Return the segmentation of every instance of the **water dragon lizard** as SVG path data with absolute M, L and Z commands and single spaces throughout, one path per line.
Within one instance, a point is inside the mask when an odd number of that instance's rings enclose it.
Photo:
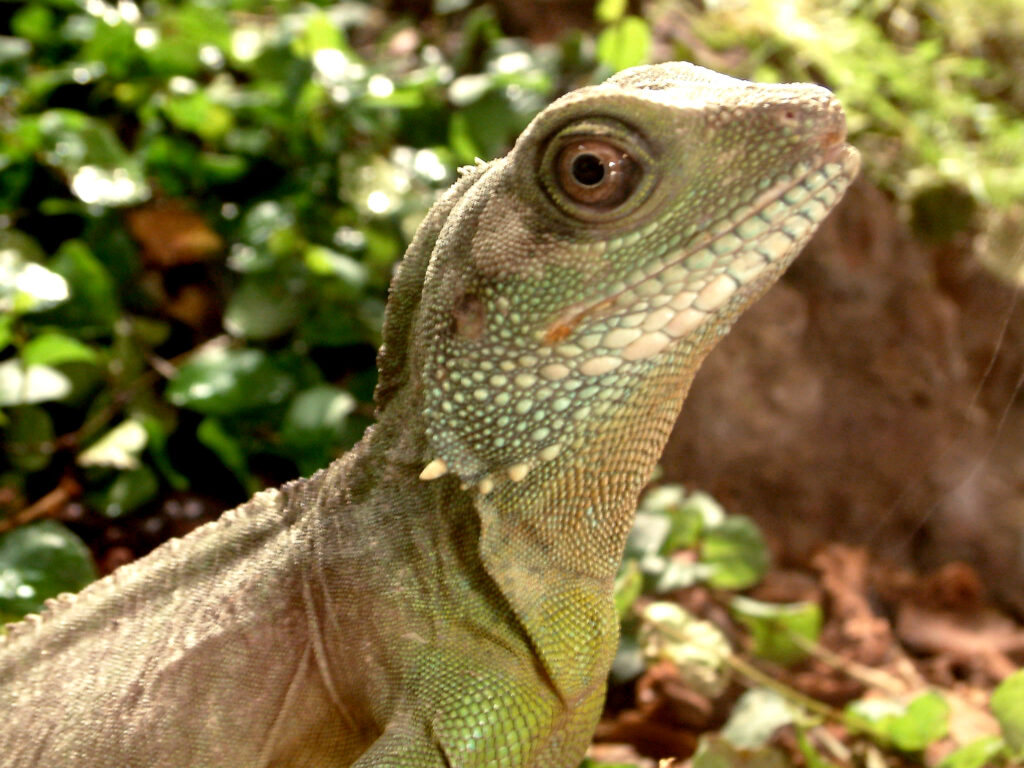
M 858 153 L 846 144 L 843 111 L 829 92 L 815 85 L 755 85 L 680 62 L 632 69 L 560 98 L 536 117 L 506 157 L 469 168 L 428 213 L 393 280 L 378 359 L 377 420 L 354 449 L 317 474 L 265 492 L 203 527 L 9 628 L 0 645 L 0 765 L 14 768 L 212 766 L 501 767 L 571 768 L 579 763 L 599 718 L 618 634 L 611 590 L 639 492 L 648 480 L 699 363 L 742 311 L 777 279 L 842 195 L 858 169 Z

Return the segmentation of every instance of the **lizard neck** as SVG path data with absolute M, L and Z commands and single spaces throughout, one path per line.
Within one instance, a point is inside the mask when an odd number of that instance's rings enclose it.
M 566 445 L 557 458 L 536 465 L 519 481 L 497 474 L 493 489 L 484 495 L 476 485 L 461 489 L 459 477 L 452 473 L 435 480 L 419 480 L 418 473 L 430 455 L 421 385 L 414 374 L 382 410 L 366 458 L 408 487 L 405 498 L 432 497 L 446 508 L 425 502 L 420 508 L 430 517 L 446 518 L 475 510 L 478 519 L 463 528 L 479 536 L 477 551 L 484 570 L 518 619 L 568 712 L 590 711 L 603 696 L 606 677 L 617 646 L 618 622 L 612 599 L 614 581 L 634 515 L 638 495 L 650 477 L 688 389 L 694 366 L 682 378 L 666 377 L 650 387 L 654 390 L 602 409 L 595 401 L 595 417 L 586 421 L 572 445 Z M 440 521 L 420 519 L 418 525 L 430 526 Z
M 637 404 L 622 405 L 606 419 L 593 421 L 581 440 L 554 461 L 535 467 L 521 482 L 500 481 L 490 495 L 475 495 L 480 519 L 480 554 L 483 564 L 525 628 L 553 684 L 570 708 L 584 711 L 603 696 L 606 677 L 617 647 L 618 621 L 611 594 L 640 491 L 649 480 L 688 387 L 689 382 L 660 398 L 637 398 Z

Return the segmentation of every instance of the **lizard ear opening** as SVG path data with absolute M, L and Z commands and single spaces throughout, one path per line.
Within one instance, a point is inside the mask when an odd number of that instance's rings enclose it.
M 631 213 L 644 202 L 653 188 L 655 182 L 651 157 L 642 139 L 617 121 L 595 120 L 571 124 L 553 135 L 542 152 L 539 177 L 548 196 L 562 212 L 574 218 L 596 223 L 617 220 Z

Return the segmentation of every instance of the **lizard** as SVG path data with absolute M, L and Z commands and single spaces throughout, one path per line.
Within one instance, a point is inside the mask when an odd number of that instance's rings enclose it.
M 11 626 L 0 643 L 0 764 L 9 768 L 80 766 L 355 766 L 568 768 L 580 762 L 599 719 L 619 628 L 611 593 L 639 493 L 649 480 L 696 369 L 742 311 L 778 278 L 843 194 L 859 169 L 859 153 L 847 143 L 844 112 L 831 92 L 812 84 L 753 84 L 678 61 L 634 68 L 561 97 L 537 115 L 504 158 L 469 167 L 428 212 L 393 277 L 378 358 L 375 423 L 352 450 L 316 474 L 258 494 L 214 521 Z

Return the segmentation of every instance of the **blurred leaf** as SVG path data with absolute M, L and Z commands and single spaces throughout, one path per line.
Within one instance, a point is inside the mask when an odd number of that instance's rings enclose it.
M 40 611 L 44 600 L 64 592 L 76 592 L 98 577 L 88 549 L 80 539 L 58 522 L 50 520 L 42 520 L 15 529 L 0 536 L 0 620 L 14 620 L 28 613 Z
M 52 367 L 42 365 L 24 366 L 19 359 L 10 359 L 0 363 L 0 407 L 23 405 L 64 399 L 71 391 L 71 383 L 66 375 Z
M 48 331 L 35 336 L 25 343 L 20 354 L 22 361 L 27 365 L 58 365 L 64 363 L 75 362 L 96 363 L 100 360 L 96 350 L 75 338 L 57 331 Z
M 655 554 L 661 551 L 671 529 L 671 521 L 662 514 L 640 511 L 636 515 L 626 543 L 625 552 L 627 557 L 639 558 L 649 554 Z
M 206 141 L 213 142 L 223 137 L 233 126 L 234 120 L 231 111 L 222 105 L 214 103 L 204 91 L 170 98 L 162 106 L 170 122 L 179 129 L 195 134 Z
M 13 313 L 8 313 L 4 314 L 0 314 L 0 351 L 4 350 L 8 346 L 12 343 L 14 337 L 13 333 L 14 317 Z
M 675 664 L 680 676 L 686 684 L 705 696 L 716 697 L 724 691 L 729 681 L 729 669 L 727 661 L 734 653 L 723 633 L 710 622 L 699 620 L 675 603 L 665 602 L 654 602 L 644 609 L 640 641 L 647 659 L 653 661 L 669 661 Z
M 706 531 L 700 546 L 700 560 L 712 569 L 708 580 L 712 586 L 723 589 L 738 590 L 749 588 L 760 581 L 769 566 L 768 550 L 760 531 L 750 519 L 744 516 L 733 515 L 727 517 L 718 525 Z
M 614 586 L 614 602 L 620 621 L 624 620 L 631 612 L 633 605 L 642 593 L 643 583 L 643 575 L 635 560 L 628 559 L 623 562 L 623 566 L 616 578 Z
M 754 750 L 743 749 L 732 745 L 722 737 L 711 735 L 702 735 L 698 748 L 692 759 L 692 768 L 791 768 L 791 765 L 782 752 L 773 747 L 764 747 Z
M 794 712 L 784 698 L 774 691 L 764 688 L 754 688 L 745 692 L 733 707 L 728 720 L 721 730 L 721 737 L 737 748 L 747 750 L 755 750 L 766 745 L 779 729 L 794 722 Z
M 214 453 L 220 460 L 234 475 L 242 486 L 250 494 L 258 490 L 258 485 L 248 470 L 248 464 L 245 452 L 238 440 L 224 428 L 223 424 L 217 418 L 207 417 L 198 426 L 196 435 L 201 444 Z
M 632 634 L 624 633 L 620 638 L 619 643 L 609 676 L 611 681 L 615 685 L 636 679 L 646 671 L 647 667 L 643 649 Z
M 15 35 L 37 44 L 48 42 L 55 35 L 56 16 L 50 8 L 40 3 L 27 3 L 14 13 L 10 20 L 11 28 Z
M 305 263 L 310 270 L 316 274 L 333 276 L 338 279 L 356 295 L 365 290 L 367 279 L 367 271 L 365 266 L 358 261 L 346 255 L 322 246 L 312 246 L 307 248 L 304 254 Z
M 70 300 L 53 309 L 46 317 L 66 326 L 76 327 L 83 332 L 109 332 L 117 318 L 120 308 L 114 281 L 104 264 L 98 260 L 85 242 L 80 240 L 68 240 L 63 243 L 54 257 L 50 260 L 49 267 L 64 278 L 70 287 Z
M 148 435 L 141 423 L 133 419 L 127 419 L 116 426 L 79 454 L 76 461 L 80 466 L 87 467 L 93 466 L 108 467 L 125 470 L 138 468 L 139 464 L 139 456 L 147 445 Z
M 143 248 L 145 262 L 163 269 L 210 260 L 223 250 L 223 240 L 207 223 L 205 217 L 188 208 L 186 204 L 178 200 L 165 201 L 130 210 L 125 217 L 129 233 Z
M 226 415 L 282 403 L 294 388 L 295 382 L 287 372 L 277 367 L 265 353 L 256 349 L 237 350 L 212 347 L 201 350 L 182 366 L 167 386 L 166 397 L 174 405 L 191 409 L 207 415 Z
M 109 518 L 116 518 L 128 514 L 156 497 L 159 490 L 159 482 L 153 470 L 145 465 L 140 465 L 133 469 L 119 472 L 110 484 L 100 491 L 87 494 L 88 503 Z
M 42 253 L 35 241 L 23 233 L 13 230 L 0 230 L 0 313 L 21 314 L 46 310 L 66 301 L 70 294 L 67 281 L 60 275 L 38 263 L 34 259 L 42 259 Z
M 610 24 L 618 21 L 625 15 L 628 5 L 628 0 L 598 0 L 595 6 L 595 19 L 602 24 Z
M 680 550 L 692 548 L 697 545 L 703 532 L 708 513 L 702 506 L 707 498 L 717 507 L 717 503 L 712 500 L 706 494 L 694 493 L 681 504 L 669 507 L 666 512 L 671 522 L 671 530 L 662 547 L 662 553 L 667 554 Z
M 143 414 L 138 417 L 147 434 L 147 448 L 155 466 L 174 489 L 180 491 L 188 489 L 190 484 L 188 477 L 177 471 L 171 462 L 167 449 L 168 434 L 169 430 L 162 419 L 152 414 Z
M 28 58 L 32 52 L 32 47 L 29 41 L 21 39 L 18 37 L 0 36 L 0 65 L 8 65 L 14 62 Z
M 637 16 L 627 15 L 612 25 L 602 30 L 597 39 L 597 56 L 600 62 L 611 70 L 616 71 L 647 63 L 650 57 L 652 41 L 652 37 L 649 25 L 644 19 Z
M 919 751 L 942 738 L 948 733 L 949 705 L 941 695 L 935 692 L 927 692 L 915 698 L 907 707 L 905 716 L 895 719 L 891 728 L 892 742 L 897 748 L 908 752 Z
M 323 384 L 309 388 L 297 394 L 289 406 L 282 423 L 281 438 L 284 444 L 290 448 L 290 454 L 297 462 L 301 475 L 308 475 L 329 463 L 335 456 L 338 443 L 343 433 L 348 417 L 356 407 L 356 400 L 350 393 L 335 386 Z
M 905 706 L 891 700 L 877 699 L 860 699 L 849 704 L 845 711 L 846 720 L 855 727 L 865 729 L 884 744 L 888 744 L 904 752 L 918 752 L 945 736 L 948 731 L 949 705 L 941 695 L 933 691 L 928 691 L 916 697 Z
M 297 394 L 288 408 L 282 423 L 282 438 L 295 443 L 316 442 L 335 439 L 340 433 L 347 417 L 355 408 L 356 403 L 351 394 L 341 388 L 324 384 L 307 389 Z
M 310 57 L 319 50 L 340 50 L 346 47 L 342 37 L 336 25 L 327 14 L 321 11 L 317 11 L 307 16 L 304 34 L 300 37 L 295 38 L 293 45 L 295 50 L 298 55 Z
M 84 202 L 110 206 L 123 206 L 138 203 L 148 198 L 151 193 L 139 163 L 129 155 L 107 124 L 86 114 L 68 109 L 51 109 L 38 116 L 38 124 L 43 140 L 43 162 L 64 172 L 73 194 Z
M 11 464 L 19 469 L 29 472 L 36 472 L 48 466 L 55 450 L 54 441 L 55 434 L 52 419 L 45 409 L 32 405 L 12 408 L 7 414 L 9 420 L 3 431 L 3 450 Z
M 294 291 L 292 287 L 273 275 L 255 275 L 247 278 L 232 294 L 224 311 L 223 325 L 226 331 L 234 336 L 258 340 L 270 339 L 281 335 L 294 327 L 303 314 L 304 297 Z
M 816 603 L 808 602 L 781 604 L 763 602 L 739 595 L 731 597 L 729 606 L 734 618 L 746 626 L 751 633 L 754 643 L 753 651 L 757 656 L 782 665 L 791 665 L 806 657 L 808 652 L 793 637 L 801 638 L 815 644 L 819 638 L 823 619 L 821 607 Z
M 1000 736 L 986 736 L 978 739 L 957 749 L 948 755 L 939 764 L 935 768 L 985 768 L 998 764 L 997 759 L 1007 745 Z
M 1010 752 L 1016 759 L 1024 758 L 1024 670 L 1018 670 L 1002 681 L 993 692 L 990 703 L 991 710 L 1000 724 L 1003 737 Z

